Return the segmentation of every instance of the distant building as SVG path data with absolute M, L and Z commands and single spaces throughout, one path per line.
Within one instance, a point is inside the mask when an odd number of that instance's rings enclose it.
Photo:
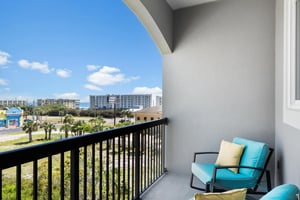
M 156 96 L 156 106 L 161 106 L 162 104 L 162 96 Z
M 25 100 L 19 100 L 13 99 L 10 99 L 6 100 L 0 100 L 0 105 L 3 106 L 8 107 L 17 106 L 21 106 L 26 105 L 29 103 Z
M 0 127 L 6 127 L 6 123 L 7 119 L 6 114 L 6 110 L 0 110 Z
M 79 108 L 80 101 L 76 99 L 38 99 L 37 102 L 37 106 L 50 105 L 54 104 L 58 104 L 66 106 L 67 108 L 71 108 L 74 109 Z
M 134 114 L 135 118 L 135 122 L 142 122 L 154 120 L 161 119 L 162 117 L 162 106 L 156 106 L 152 107 L 140 110 L 135 112 Z
M 0 127 L 18 127 L 22 126 L 23 120 L 23 110 L 21 108 L 17 107 L 12 107 L 6 110 L 0 110 Z
M 102 109 L 112 109 L 115 103 L 117 109 L 131 109 L 139 107 L 146 108 L 152 107 L 151 106 L 152 98 L 152 94 L 130 94 L 128 95 L 91 95 L 90 98 L 90 106 L 91 108 Z

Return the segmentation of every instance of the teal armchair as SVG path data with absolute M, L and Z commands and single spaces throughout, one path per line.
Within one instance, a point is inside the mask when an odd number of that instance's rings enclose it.
M 190 185 L 192 188 L 201 190 L 207 192 L 221 191 L 233 189 L 243 188 L 247 188 L 247 193 L 252 194 L 265 194 L 271 190 L 271 183 L 270 172 L 267 168 L 269 161 L 274 150 L 264 143 L 246 139 L 237 137 L 233 139 L 232 143 L 244 146 L 244 148 L 238 165 L 228 166 L 221 166 L 214 163 L 208 163 L 198 162 L 199 158 L 204 155 L 219 154 L 219 152 L 198 152 L 194 154 L 194 160 L 191 169 L 192 173 Z M 265 191 L 258 191 L 262 179 L 265 174 L 266 178 L 266 187 Z M 205 189 L 194 185 L 194 177 L 200 180 L 205 186 Z M 237 173 L 236 173 L 231 170 L 229 170 L 233 168 L 239 169 Z

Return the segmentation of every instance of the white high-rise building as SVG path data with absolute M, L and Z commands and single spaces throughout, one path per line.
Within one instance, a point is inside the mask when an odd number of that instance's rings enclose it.
M 150 94 L 130 94 L 126 95 L 90 95 L 90 107 L 92 108 L 105 109 L 109 109 L 113 108 L 114 103 L 118 109 L 123 109 L 144 108 L 148 108 L 152 106 L 152 95 Z
M 80 101 L 76 99 L 38 99 L 37 101 L 37 105 L 39 106 L 55 104 L 60 104 L 65 106 L 69 108 L 73 108 L 74 109 L 79 108 L 79 103 Z

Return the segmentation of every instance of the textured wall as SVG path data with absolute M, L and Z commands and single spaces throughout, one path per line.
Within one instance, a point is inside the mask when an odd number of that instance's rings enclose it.
M 275 63 L 275 0 L 225 0 L 206 4 L 195 7 L 177 10 L 174 14 L 174 31 L 173 35 L 174 45 L 174 54 L 163 56 L 163 114 L 170 119 L 167 138 L 167 166 L 169 170 L 181 173 L 190 173 L 190 166 L 194 151 L 219 150 L 219 144 L 222 139 L 231 140 L 236 136 L 248 138 L 267 142 L 274 147 L 275 107 L 274 91 Z

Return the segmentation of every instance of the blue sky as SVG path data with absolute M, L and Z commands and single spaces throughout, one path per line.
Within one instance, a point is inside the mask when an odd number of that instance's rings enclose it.
M 148 93 L 161 93 L 162 77 L 161 72 L 162 58 L 152 39 L 143 26 L 121 0 L 1 0 L 0 7 L 0 99 L 23 99 L 31 101 L 38 98 L 74 98 L 79 99 L 83 102 L 88 102 L 90 95 Z

